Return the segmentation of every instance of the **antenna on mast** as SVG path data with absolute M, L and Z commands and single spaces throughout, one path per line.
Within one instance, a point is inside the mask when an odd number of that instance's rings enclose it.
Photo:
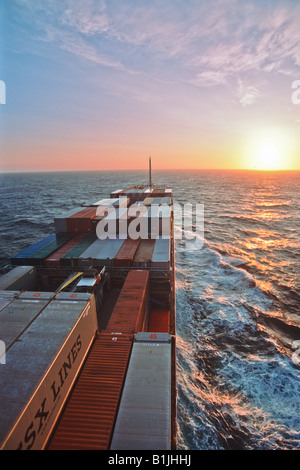
M 151 166 L 151 157 L 149 157 L 149 186 L 151 189 L 152 185 L 152 181 Z

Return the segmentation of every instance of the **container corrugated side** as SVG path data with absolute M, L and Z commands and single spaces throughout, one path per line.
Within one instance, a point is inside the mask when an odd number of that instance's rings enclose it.
M 82 207 L 77 207 L 68 211 L 61 215 L 54 218 L 54 222 L 55 230 L 56 233 L 60 233 L 67 232 L 67 224 L 66 222 L 67 218 L 81 211 L 82 211 Z
M 92 220 L 96 217 L 96 213 L 97 207 L 87 207 L 78 213 L 71 216 L 67 218 L 67 232 L 74 232 L 87 233 L 92 231 L 93 227 Z
M 0 401 L 5 412 L 1 419 L 0 434 L 0 448 L 9 450 L 20 449 L 27 449 L 38 450 L 43 448 L 62 408 L 95 335 L 97 327 L 97 319 L 94 296 L 88 301 L 72 301 L 52 300 L 44 310 L 22 335 L 22 341 L 14 343 L 6 355 L 6 363 L 0 375 Z
M 149 301 L 149 272 L 146 270 L 130 270 L 127 276 L 107 325 L 107 330 L 118 332 L 125 332 L 132 333 L 143 330 L 145 320 Z
M 113 264 L 117 267 L 127 267 L 132 266 L 133 262 L 134 256 L 138 248 L 140 241 L 140 239 L 134 240 L 129 238 L 127 239 L 126 239 L 114 258 Z
M 112 441 L 110 450 L 171 450 L 171 342 L 165 342 L 165 337 L 161 343 L 157 337 L 157 342 L 142 340 L 134 343 L 130 359 Z
M 56 234 L 51 234 L 34 244 L 26 248 L 11 258 L 11 261 L 13 265 L 28 265 L 29 260 L 30 256 L 38 251 L 42 248 L 48 245 L 55 240 L 56 240 Z
M 77 381 L 47 448 L 51 450 L 105 450 L 109 449 L 112 434 L 128 363 L 132 344 L 132 337 L 127 335 L 112 335 L 104 331 L 97 335 L 81 371 Z
M 0 311 L 0 339 L 5 342 L 7 352 L 12 345 L 12 344 L 19 339 L 22 334 L 34 320 L 44 309 L 53 297 L 53 293 L 31 292 L 21 294 Z
M 35 268 L 31 266 L 22 266 L 22 265 L 12 269 L 12 270 L 0 277 L 0 290 L 30 290 L 35 288 L 37 283 L 37 274 Z

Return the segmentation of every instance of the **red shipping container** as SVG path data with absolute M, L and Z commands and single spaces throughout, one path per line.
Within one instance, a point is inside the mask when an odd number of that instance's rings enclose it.
M 75 214 L 67 218 L 66 223 L 67 221 L 67 232 L 80 232 L 84 233 L 92 231 L 93 227 L 92 225 L 92 221 L 95 217 L 97 208 L 95 207 L 87 207 Z
M 83 236 L 77 236 L 73 238 L 60 248 L 50 255 L 45 259 L 45 266 L 48 267 L 60 266 L 60 261 L 63 256 L 75 246 L 83 239 Z
M 132 345 L 132 335 L 112 335 L 108 332 L 104 331 L 97 335 L 73 390 L 56 428 L 47 446 L 48 450 L 106 450 L 110 449 L 110 443 L 119 405 L 122 390 Z
M 107 326 L 108 331 L 134 333 L 138 331 L 142 331 L 149 298 L 149 270 L 131 270 L 127 276 Z
M 114 259 L 114 266 L 123 267 L 125 267 L 132 266 L 133 262 L 134 256 L 138 248 L 140 241 L 140 239 L 134 240 L 129 238 L 124 241 L 124 242 Z

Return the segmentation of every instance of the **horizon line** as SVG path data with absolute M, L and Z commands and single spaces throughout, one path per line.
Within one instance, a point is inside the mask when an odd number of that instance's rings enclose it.
M 55 169 L 51 170 L 4 170 L 4 171 L 0 169 L 0 174 L 10 174 L 43 173 L 76 173 L 99 172 L 122 172 L 143 171 L 148 172 L 148 168 L 144 168 L 126 169 L 123 168 L 119 169 L 112 169 L 104 169 L 70 170 L 59 170 Z M 245 168 L 174 168 L 172 169 L 168 168 L 164 168 L 154 169 L 152 167 L 152 172 L 159 171 L 173 171 L 171 172 L 180 171 L 241 171 L 262 172 L 266 172 L 270 173 L 277 172 L 299 172 L 300 168 L 292 169 L 267 169 Z

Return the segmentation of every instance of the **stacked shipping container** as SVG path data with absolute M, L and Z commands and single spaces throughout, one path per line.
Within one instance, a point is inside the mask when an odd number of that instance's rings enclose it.
M 132 344 L 132 339 L 129 335 L 115 336 L 100 331 L 94 342 L 61 418 L 48 446 L 48 450 L 107 450 L 109 446 L 123 385 Z
M 97 321 L 94 297 L 89 294 L 80 294 L 74 299 L 68 294 L 60 294 L 55 298 L 51 298 L 54 293 L 25 292 L 5 308 L 10 308 L 10 319 L 15 330 L 10 332 L 11 337 L 5 339 L 12 342 L 6 353 L 6 365 L 1 369 L 0 382 L 0 400 L 2 410 L 0 432 L 0 448 L 9 450 L 20 449 L 43 449 L 48 437 L 73 383 L 94 337 L 97 327 Z M 6 321 L 4 308 L 1 313 L 4 322 Z M 18 303 L 17 307 L 12 309 L 14 302 Z M 19 337 L 21 341 L 12 341 Z M 22 307 L 24 315 L 20 315 Z
M 75 386 L 48 446 L 50 450 L 64 449 L 69 450 L 73 449 L 104 450 L 109 449 L 111 439 L 131 351 L 134 334 L 142 329 L 147 311 L 149 296 L 149 272 L 133 270 L 128 273 L 106 329 L 98 334 L 86 360 Z
M 111 450 L 167 450 L 171 448 L 171 399 L 170 395 L 171 385 L 171 336 L 167 334 L 159 334 L 140 333 L 136 334 L 125 382 L 111 445 Z

